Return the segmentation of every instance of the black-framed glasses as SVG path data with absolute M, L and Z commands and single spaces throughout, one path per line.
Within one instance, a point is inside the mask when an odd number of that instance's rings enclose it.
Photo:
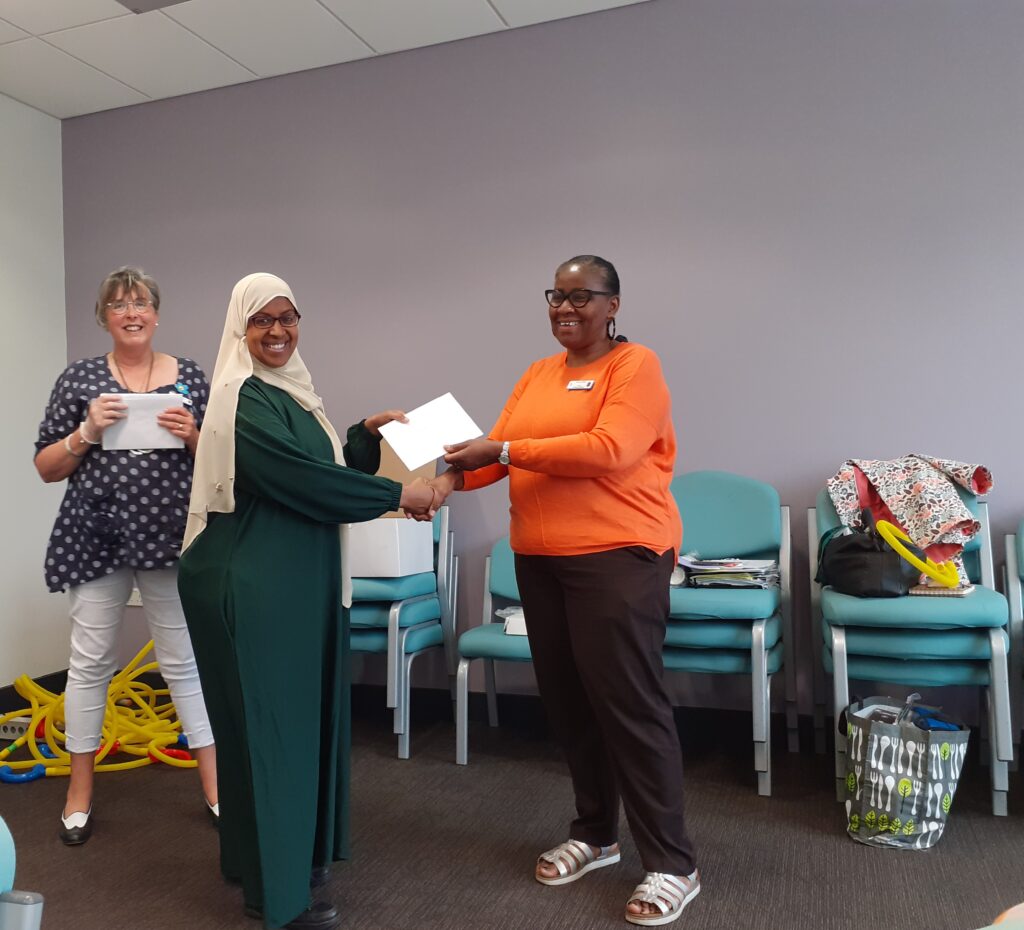
M 566 293 L 556 289 L 549 289 L 544 292 L 547 302 L 551 308 L 556 309 L 562 305 L 567 299 L 574 309 L 581 309 L 589 303 L 594 296 L 613 296 L 613 292 L 607 291 L 578 288 Z
M 270 329 L 275 323 L 279 323 L 283 327 L 290 328 L 296 326 L 301 318 L 301 316 L 298 311 L 292 310 L 284 313 L 277 317 L 271 316 L 267 314 L 255 314 L 251 317 L 249 322 L 257 329 Z
M 122 315 L 127 312 L 129 308 L 134 309 L 138 313 L 143 313 L 152 308 L 152 301 L 140 298 L 129 301 L 121 300 L 106 302 L 105 307 L 107 311 L 116 315 Z

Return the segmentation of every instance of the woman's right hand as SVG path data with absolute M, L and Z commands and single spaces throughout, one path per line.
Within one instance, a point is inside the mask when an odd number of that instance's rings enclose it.
M 93 399 L 90 403 L 85 423 L 85 427 L 87 431 L 87 441 L 98 442 L 106 428 L 127 415 L 127 406 L 118 394 L 105 394 Z
M 406 515 L 421 520 L 431 519 L 436 512 L 435 502 L 437 495 L 431 486 L 424 478 L 418 478 L 403 487 L 400 503 L 401 509 L 405 511 Z

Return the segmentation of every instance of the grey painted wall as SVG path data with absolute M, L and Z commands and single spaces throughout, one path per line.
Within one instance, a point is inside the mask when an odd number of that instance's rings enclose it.
M 212 365 L 230 288 L 243 273 L 268 269 L 291 281 L 303 314 L 302 351 L 336 423 L 342 426 L 378 408 L 417 404 L 451 389 L 482 425 L 491 424 L 518 375 L 533 358 L 555 351 L 541 294 L 558 262 L 581 250 L 604 254 L 619 266 L 624 288 L 619 330 L 659 350 L 674 397 L 680 470 L 723 467 L 772 481 L 794 510 L 799 608 L 805 603 L 804 509 L 842 460 L 922 451 L 989 464 L 997 479 L 991 505 L 997 530 L 1005 533 L 1024 513 L 1018 409 L 1024 230 L 1024 3 L 1006 0 L 656 0 L 649 4 L 67 121 L 63 132 L 69 356 L 102 352 L 108 343 L 92 322 L 91 302 L 102 274 L 122 262 L 139 262 L 155 274 L 166 292 L 159 346 Z M 462 558 L 461 627 L 478 620 L 482 555 L 508 524 L 505 490 L 497 487 L 456 501 L 453 514 Z M 713 682 L 680 683 L 679 700 L 721 701 Z M 508 674 L 509 687 L 528 687 L 530 678 Z
M 67 608 L 65 598 L 47 593 L 43 564 L 53 516 L 59 506 L 61 487 L 42 483 L 32 463 L 33 445 L 41 416 L 57 373 L 62 369 L 66 358 L 61 191 L 61 122 L 0 94 L 0 291 L 4 296 L 0 317 L 12 348 L 7 360 L 7 398 L 0 435 L 0 483 L 5 490 L 0 548 L 0 683 L 3 688 L 25 673 L 34 677 L 66 666 L 68 659 Z

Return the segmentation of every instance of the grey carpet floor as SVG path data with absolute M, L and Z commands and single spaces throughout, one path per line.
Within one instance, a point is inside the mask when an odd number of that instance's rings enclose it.
M 863 847 L 844 836 L 842 809 L 832 799 L 831 757 L 775 751 L 774 797 L 757 797 L 750 762 L 749 715 L 682 715 L 687 811 L 702 870 L 702 892 L 674 926 L 690 928 L 834 928 L 838 930 L 967 930 L 985 925 L 1005 907 L 1024 899 L 1024 798 L 1019 774 L 1011 774 L 1010 817 L 997 819 L 989 813 L 988 772 L 970 755 L 946 834 L 936 848 L 923 853 Z M 363 930 L 486 928 L 579 930 L 629 927 L 620 915 L 642 869 L 625 826 L 622 862 L 563 887 L 542 887 L 531 878 L 536 854 L 564 839 L 571 812 L 571 787 L 558 754 L 540 728 L 524 722 L 491 730 L 481 722 L 471 724 L 469 766 L 453 765 L 454 727 L 450 721 L 414 720 L 413 759 L 400 762 L 383 714 L 360 714 L 355 723 L 353 786 L 353 859 L 335 866 L 327 892 L 344 914 L 343 926 Z M 242 915 L 240 892 L 220 881 L 216 833 L 206 818 L 195 773 L 155 766 L 97 778 L 95 835 L 85 847 L 65 849 L 55 835 L 66 782 L 55 777 L 24 785 L 0 784 L 0 808 L 15 837 L 18 853 L 17 887 L 45 895 L 44 930 L 118 927 L 133 930 L 253 930 L 260 925 Z

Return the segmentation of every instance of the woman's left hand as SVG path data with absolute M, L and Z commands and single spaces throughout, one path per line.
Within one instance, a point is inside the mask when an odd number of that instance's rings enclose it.
M 448 464 L 466 470 L 473 470 L 496 463 L 501 452 L 503 443 L 499 441 L 484 438 L 480 438 L 461 443 L 444 446 L 446 453 L 443 460 Z
M 392 409 L 375 414 L 365 419 L 364 424 L 367 430 L 375 437 L 380 437 L 380 427 L 390 422 L 395 421 L 407 423 L 408 419 L 404 411 L 396 409 Z
M 173 406 L 167 408 L 157 416 L 157 421 L 160 426 L 166 429 L 175 437 L 184 440 L 186 446 L 189 450 L 194 452 L 199 432 L 192 412 L 184 406 Z

